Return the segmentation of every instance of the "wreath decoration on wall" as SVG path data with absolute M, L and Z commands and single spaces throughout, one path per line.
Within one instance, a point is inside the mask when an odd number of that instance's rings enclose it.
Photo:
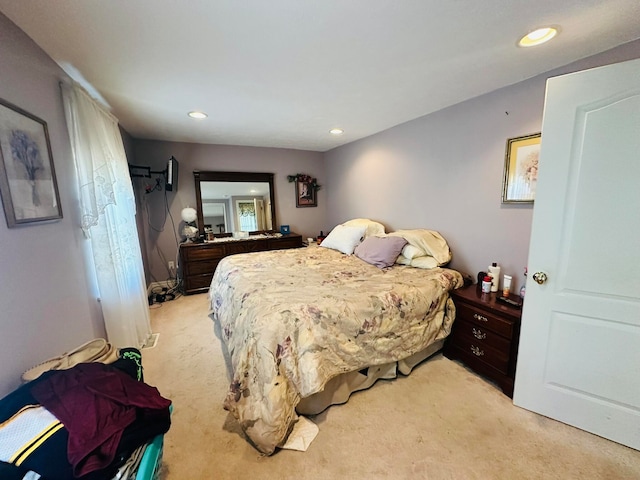
M 289 182 L 299 182 L 308 184 L 316 191 L 320 189 L 321 185 L 317 184 L 316 179 L 308 175 L 304 174 L 298 174 L 292 175 L 287 176 Z

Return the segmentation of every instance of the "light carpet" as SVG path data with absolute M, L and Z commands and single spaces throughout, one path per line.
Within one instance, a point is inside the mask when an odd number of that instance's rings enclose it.
M 164 457 L 159 480 L 258 479 L 427 479 L 431 480 L 538 479 L 640 479 L 640 452 L 519 408 L 494 385 L 457 363 L 439 354 L 417 366 L 409 377 L 378 381 L 371 389 L 354 394 L 346 404 L 332 407 L 311 419 L 319 426 L 319 434 L 306 452 L 282 450 L 269 457 L 263 456 L 246 441 L 236 420 L 221 407 L 228 385 L 225 363 L 209 312 L 207 294 L 179 297 L 151 310 L 152 329 L 159 337 L 156 347 L 143 350 L 144 379 L 173 401 L 172 427 L 165 437 Z

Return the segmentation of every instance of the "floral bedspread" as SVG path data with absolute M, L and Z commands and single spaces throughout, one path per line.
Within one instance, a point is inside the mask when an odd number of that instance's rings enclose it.
M 328 380 L 338 375 L 370 366 L 388 363 L 408 357 L 449 334 L 456 312 L 447 292 L 463 285 L 462 276 L 456 271 L 444 268 L 424 269 L 397 265 L 382 270 L 361 260 L 323 247 L 295 249 L 234 255 L 222 260 L 216 269 L 209 292 L 214 321 L 219 323 L 222 340 L 228 350 L 233 378 L 223 406 L 236 417 L 254 446 L 263 453 L 272 454 L 285 440 L 297 417 L 295 409 L 300 399 L 321 391 Z

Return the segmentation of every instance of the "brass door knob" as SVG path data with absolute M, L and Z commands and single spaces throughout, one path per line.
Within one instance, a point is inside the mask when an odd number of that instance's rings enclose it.
M 533 280 L 540 284 L 540 285 L 546 282 L 547 278 L 547 277 L 546 273 L 542 272 L 535 272 L 533 276 Z

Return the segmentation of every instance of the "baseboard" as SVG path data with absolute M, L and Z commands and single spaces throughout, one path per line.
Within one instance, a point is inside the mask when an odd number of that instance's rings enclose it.
M 157 344 L 159 337 L 159 333 L 152 333 L 142 347 L 142 349 L 145 349 L 154 348 Z

